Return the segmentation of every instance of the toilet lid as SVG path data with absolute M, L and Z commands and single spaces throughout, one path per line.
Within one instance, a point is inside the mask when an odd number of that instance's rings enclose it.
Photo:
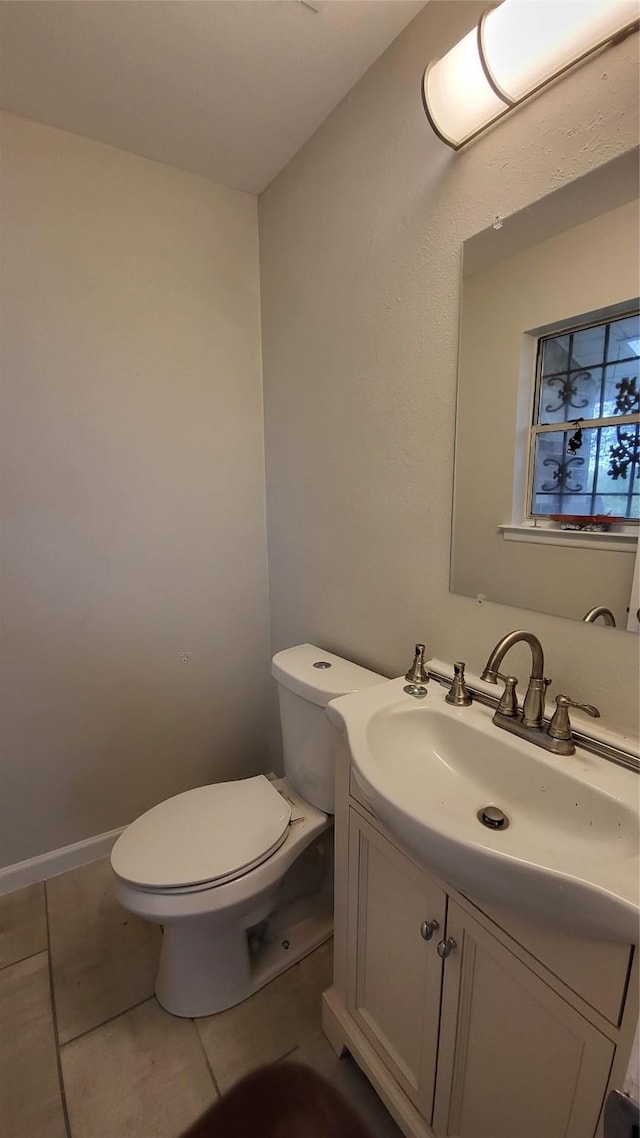
M 152 889 L 176 888 L 233 878 L 261 863 L 284 841 L 291 813 L 290 806 L 264 775 L 200 787 L 180 794 L 152 808 L 129 826 L 118 839 L 112 851 L 111 864 L 117 875 L 133 884 Z

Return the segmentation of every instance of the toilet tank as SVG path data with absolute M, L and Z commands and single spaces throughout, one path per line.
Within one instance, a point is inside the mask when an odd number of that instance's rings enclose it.
M 301 796 L 317 808 L 329 813 L 334 813 L 334 776 L 332 746 L 332 734 L 335 730 L 328 720 L 325 710 L 327 703 L 337 697 L 384 681 L 385 677 L 309 644 L 303 644 L 278 652 L 272 659 L 272 673 L 277 681 L 283 742 L 285 776 Z

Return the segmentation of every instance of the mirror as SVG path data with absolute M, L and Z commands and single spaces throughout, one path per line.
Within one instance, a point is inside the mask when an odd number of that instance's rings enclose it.
M 638 309 L 639 254 L 638 155 L 637 149 L 601 167 L 469 239 L 464 243 L 450 586 L 451 592 L 579 620 L 602 607 L 614 615 L 616 629 L 638 631 L 637 524 L 613 525 L 600 532 L 584 529 L 587 523 L 532 516 L 530 480 L 539 503 L 542 480 L 536 460 L 529 455 L 533 408 L 545 401 L 535 394 L 540 341 L 573 325 L 607 323 L 612 337 L 627 329 L 625 373 L 629 371 L 633 413 L 637 412 L 640 342 L 635 341 L 635 318 L 627 324 L 620 317 Z M 561 416 L 561 458 L 547 459 L 544 488 L 560 484 L 581 418 L 609 415 L 603 394 L 599 412 L 581 410 L 586 404 L 583 391 L 574 389 Z M 636 428 L 634 419 L 626 422 L 635 441 L 635 458 L 627 467 L 624 478 L 606 489 L 639 493 Z M 620 513 L 609 505 L 622 499 L 595 495 L 607 470 L 594 485 L 592 513 Z M 599 626 L 611 619 L 605 613 L 594 616 Z M 572 379 L 576 362 L 566 364 L 568 381 Z M 552 434 L 538 435 L 550 447 Z M 595 342 L 595 329 L 590 334 L 581 340 Z M 613 372 L 609 388 L 616 393 Z M 590 428 L 584 437 L 599 433 Z

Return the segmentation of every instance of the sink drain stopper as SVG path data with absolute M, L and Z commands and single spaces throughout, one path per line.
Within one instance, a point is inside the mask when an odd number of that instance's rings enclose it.
M 491 829 L 498 830 L 505 830 L 509 825 L 509 819 L 499 807 L 489 805 L 481 808 L 477 812 L 477 818 L 482 824 Z

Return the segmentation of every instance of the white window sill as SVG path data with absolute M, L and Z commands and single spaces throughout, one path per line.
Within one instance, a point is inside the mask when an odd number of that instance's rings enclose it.
M 540 524 L 536 526 L 521 524 L 504 524 L 497 527 L 505 540 L 529 543 L 580 548 L 587 548 L 614 551 L 630 552 L 635 549 L 638 538 L 638 531 L 629 527 L 622 529 L 613 529 L 606 532 L 594 532 L 578 530 L 565 530 Z

